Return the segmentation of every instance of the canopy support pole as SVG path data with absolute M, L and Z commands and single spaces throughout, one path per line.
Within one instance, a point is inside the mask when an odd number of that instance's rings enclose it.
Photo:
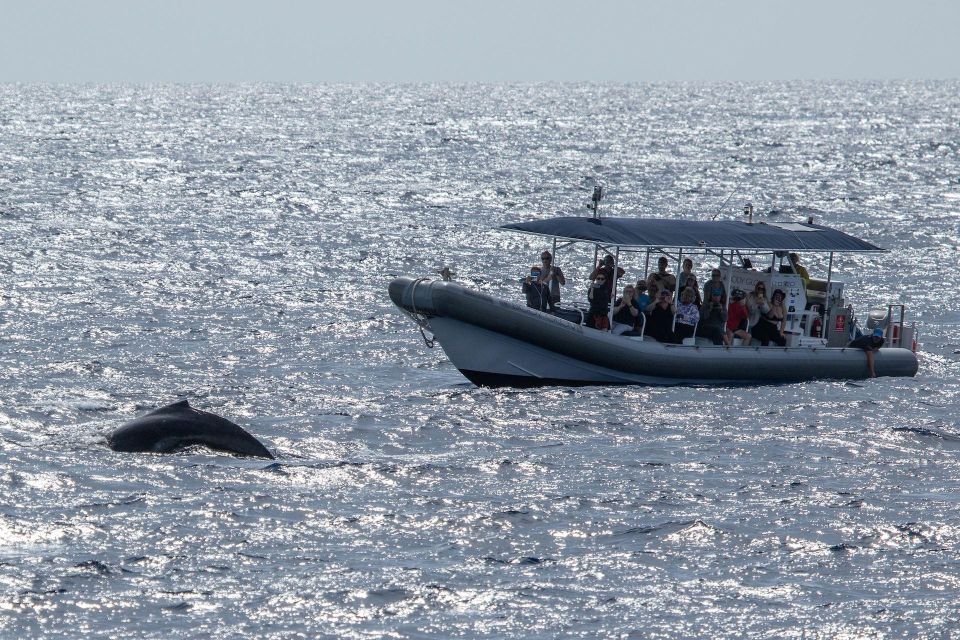
M 650 263 L 650 249 L 649 246 L 646 250 L 646 258 L 644 271 L 642 275 L 642 279 L 643 278 L 645 282 L 649 275 Z
M 673 303 L 678 307 L 680 302 L 680 290 L 679 275 L 682 270 L 682 262 L 683 250 L 681 247 L 678 252 L 678 258 L 675 282 L 675 291 Z M 671 331 L 675 333 L 676 319 L 676 312 L 673 317 L 673 321 Z
M 733 250 L 731 250 L 730 258 L 727 265 L 728 271 L 726 286 L 725 288 L 726 292 L 726 310 L 728 316 L 732 297 L 732 293 L 731 289 L 732 283 L 733 259 Z M 721 253 L 721 266 L 723 263 L 723 257 Z
M 682 271 L 682 264 L 683 250 L 681 247 L 678 251 L 677 265 L 675 281 L 675 302 L 679 302 L 680 287 L 679 276 Z
M 610 305 L 608 311 L 608 322 L 611 333 L 613 328 L 613 309 L 616 298 L 618 279 L 620 246 L 618 245 L 615 250 L 612 280 L 612 286 L 610 300 Z
M 826 284 L 825 301 L 824 318 L 823 325 L 824 329 L 822 338 L 828 338 L 830 331 L 829 321 L 830 315 L 830 286 L 832 275 L 832 268 L 834 257 L 834 253 L 830 252 L 829 257 L 827 279 Z

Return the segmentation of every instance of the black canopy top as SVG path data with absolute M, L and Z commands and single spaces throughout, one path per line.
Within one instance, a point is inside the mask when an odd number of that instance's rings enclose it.
M 739 250 L 813 252 L 881 252 L 886 250 L 829 227 L 793 222 L 760 222 L 751 224 L 734 220 L 711 221 L 628 218 L 591 218 L 561 217 L 556 218 L 504 225 L 500 229 L 575 241 L 582 241 L 609 246 L 644 248 L 694 248 Z

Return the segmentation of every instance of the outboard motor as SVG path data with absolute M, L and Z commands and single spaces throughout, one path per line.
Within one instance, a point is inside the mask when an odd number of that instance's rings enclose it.
M 875 329 L 879 328 L 886 331 L 888 325 L 890 320 L 888 309 L 881 308 L 877 309 L 872 309 L 868 312 L 866 322 L 866 333 L 871 334 Z

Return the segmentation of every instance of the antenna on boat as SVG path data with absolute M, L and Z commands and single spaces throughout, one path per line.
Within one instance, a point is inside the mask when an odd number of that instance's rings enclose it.
M 591 201 L 593 203 L 585 205 L 594 213 L 592 217 L 596 219 L 600 217 L 598 210 L 598 205 L 602 197 L 602 187 L 599 185 L 595 185 L 593 191 Z
M 730 193 L 717 209 L 716 213 L 714 215 L 710 220 L 716 220 L 717 217 L 722 213 L 723 209 L 729 201 L 736 193 L 745 176 L 741 176 Z
M 753 213 L 754 209 L 752 203 L 748 203 L 743 207 L 744 214 L 748 216 L 748 224 L 753 224 Z

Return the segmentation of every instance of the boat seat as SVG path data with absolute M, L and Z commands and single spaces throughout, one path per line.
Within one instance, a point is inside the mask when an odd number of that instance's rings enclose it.
M 553 314 L 554 316 L 573 323 L 583 325 L 585 320 L 585 315 L 582 310 L 574 308 L 562 308 L 558 306 Z
M 714 346 L 713 341 L 708 338 L 697 336 L 683 339 L 683 346 Z

